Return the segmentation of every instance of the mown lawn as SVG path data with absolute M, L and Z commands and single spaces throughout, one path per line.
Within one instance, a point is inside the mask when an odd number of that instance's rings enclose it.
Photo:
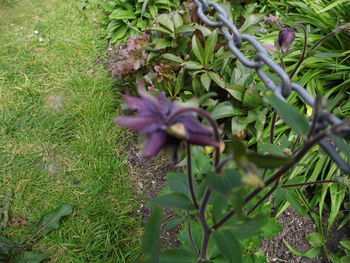
M 31 222 L 36 222 L 45 214 L 64 204 L 74 205 L 74 213 L 64 221 L 61 228 L 33 245 L 34 251 L 42 250 L 54 262 L 70 263 L 127 262 L 134 262 L 138 254 L 140 227 L 140 221 L 131 217 L 138 203 L 138 199 L 130 185 L 124 146 L 128 142 L 124 132 L 115 127 L 112 120 L 117 114 L 119 99 L 112 89 L 113 81 L 98 61 L 106 48 L 107 42 L 103 40 L 102 29 L 98 24 L 99 10 L 82 10 L 77 6 L 82 0 L 20 0 L 14 1 L 0 0 L 0 193 L 11 187 L 15 194 L 10 209 L 11 216 L 24 216 Z M 2 234 L 23 240 L 29 232 L 29 227 L 8 227 Z

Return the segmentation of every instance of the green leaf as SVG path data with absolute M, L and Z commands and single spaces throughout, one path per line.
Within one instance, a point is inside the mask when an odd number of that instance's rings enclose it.
M 266 97 L 269 102 L 274 108 L 277 112 L 287 123 L 289 126 L 300 134 L 305 134 L 308 132 L 309 126 L 307 119 L 298 111 L 293 107 L 289 104 L 283 101 L 279 98 L 271 91 L 267 92 L 266 93 Z
M 348 143 L 344 139 L 337 136 L 331 136 L 331 138 L 335 141 L 337 146 L 339 147 L 340 151 L 341 151 L 347 155 L 349 159 L 350 157 L 350 147 Z
M 162 38 L 157 41 L 156 42 L 154 49 L 155 47 L 155 50 L 159 50 L 164 49 L 171 46 L 172 45 L 171 41 L 167 39 Z
M 149 203 L 151 206 L 158 205 L 164 207 L 176 208 L 180 208 L 186 210 L 190 210 L 188 211 L 194 210 L 194 206 L 191 201 L 186 195 L 178 193 L 171 193 L 167 194 L 161 195 L 153 200 Z
M 276 155 L 278 156 L 285 157 L 285 155 L 282 149 L 278 146 L 277 145 L 265 142 L 258 145 L 258 151 L 263 153 L 266 154 L 272 154 L 276 156 Z
M 227 211 L 228 205 L 227 197 L 225 195 L 219 194 L 218 194 L 214 192 L 213 195 L 212 207 L 212 211 L 214 222 L 214 224 L 218 222 L 224 216 L 226 211 Z
M 195 262 L 197 258 L 196 257 L 191 251 L 184 249 L 171 249 L 167 250 L 160 255 L 160 263 L 191 263 Z
M 204 61 L 206 65 L 208 64 L 213 57 L 216 45 L 217 45 L 218 35 L 218 31 L 217 29 L 213 31 L 208 38 L 205 43 L 205 59 Z
M 235 161 L 239 161 L 242 157 L 246 156 L 247 152 L 246 147 L 242 139 L 241 139 L 237 136 L 233 136 L 231 140 L 231 142 L 233 153 L 234 154 L 233 158 Z
M 174 25 L 176 29 L 182 26 L 184 23 L 182 16 L 180 14 L 176 13 L 173 18 L 174 24 Z
M 266 225 L 268 223 L 268 219 L 266 215 L 260 214 L 259 214 L 252 219 L 248 219 L 247 221 L 234 223 L 230 228 L 235 234 L 236 238 L 241 241 L 245 241 L 244 240 L 257 235 L 262 232 L 262 227 Z
M 350 255 L 346 255 L 342 257 L 340 263 L 349 263 L 350 261 Z
M 202 154 L 194 154 L 192 158 L 192 171 L 196 178 L 202 178 L 203 176 L 211 171 L 212 171 L 212 160 L 210 157 L 210 156 Z
M 44 216 L 34 227 L 32 231 L 34 232 L 33 236 L 40 237 L 46 236 L 48 234 L 52 231 L 59 228 L 59 223 L 61 219 L 62 218 L 69 215 L 73 212 L 73 207 L 70 205 L 62 205 L 59 209 L 55 211 Z
M 293 191 L 295 190 L 287 189 L 286 190 L 286 196 L 285 194 L 286 199 L 297 212 L 302 216 L 307 216 L 308 213 L 307 212 L 305 208 L 304 208 L 299 200 L 298 195 Z
M 268 222 L 264 225 L 261 228 L 262 233 L 264 237 L 268 238 L 272 238 L 276 236 L 283 228 L 276 220 L 275 218 L 268 218 Z
M 314 258 L 321 252 L 321 248 L 317 247 L 315 247 L 311 249 L 305 253 L 302 253 L 294 249 L 287 241 L 283 240 L 283 241 L 290 251 L 297 256 L 303 257 Z
M 345 188 L 338 184 L 332 184 L 330 187 L 331 205 L 331 209 L 330 214 L 328 220 L 328 227 L 327 225 L 328 231 L 332 227 L 338 215 L 339 211 L 340 208 L 344 201 L 345 193 L 346 188 Z
M 119 42 L 124 38 L 129 30 L 127 27 L 123 26 L 122 25 L 119 29 L 114 32 L 112 40 L 111 40 L 113 43 L 116 42 L 118 43 Z
M 181 64 L 187 69 L 202 69 L 203 67 L 200 63 L 193 61 L 186 61 Z
M 192 34 L 195 30 L 195 28 L 193 26 L 186 24 L 181 26 L 177 28 L 176 27 L 175 34 Z
M 231 133 L 235 135 L 236 135 L 246 128 L 247 124 L 239 122 L 240 121 L 242 117 L 238 116 L 236 116 L 232 118 L 231 123 Z
M 158 263 L 159 261 L 160 233 L 160 227 L 162 215 L 162 211 L 160 207 L 155 207 L 152 212 L 151 216 L 150 216 L 146 225 L 142 240 L 142 249 L 143 255 L 141 258 L 141 263 Z
M 207 179 L 207 183 L 209 188 L 214 191 L 224 194 L 228 194 L 232 192 L 232 190 L 242 185 L 240 172 L 238 170 L 228 169 L 221 174 L 218 174 L 214 172 L 209 173 Z
M 134 12 L 129 10 L 117 9 L 115 9 L 111 14 L 109 17 L 109 19 L 123 20 L 128 19 L 136 19 L 136 16 Z
M 208 73 L 211 79 L 220 87 L 224 89 L 225 89 L 225 81 L 221 78 L 219 74 L 215 72 L 209 71 Z
M 196 57 L 201 63 L 203 66 L 205 63 L 205 55 L 204 50 L 198 39 L 196 35 L 193 35 L 192 40 L 192 49 Z
M 171 61 L 173 61 L 179 63 L 183 63 L 184 61 L 183 59 L 179 57 L 169 53 L 165 53 L 167 54 L 163 54 L 162 57 Z
M 46 257 L 45 255 L 28 251 L 26 251 L 21 255 L 17 257 L 16 256 L 15 263 L 39 263 L 44 261 Z
M 172 32 L 174 32 L 175 29 L 173 21 L 170 19 L 170 15 L 166 14 L 162 14 L 158 16 L 157 20 L 159 23 L 163 25 Z
M 260 95 L 259 91 L 253 88 L 248 88 L 247 90 L 246 88 L 243 99 L 243 103 L 251 108 L 255 109 L 256 108 L 262 104 L 262 99 Z
M 322 247 L 323 243 L 323 239 L 321 234 L 317 232 L 313 232 L 315 233 L 308 233 L 307 235 L 307 239 L 312 246 L 315 247 Z
M 202 74 L 200 78 L 201 82 L 201 83 L 206 90 L 207 91 L 209 91 L 211 82 L 211 79 L 208 73 L 209 72 L 206 72 Z
M 223 254 L 225 258 L 229 260 L 229 263 L 241 263 L 243 262 L 242 255 L 242 249 L 240 244 L 231 230 L 227 229 L 221 229 L 213 232 L 213 237 L 216 244 L 219 249 Z
M 173 96 L 176 96 L 180 91 L 184 89 L 184 68 L 181 68 L 178 74 L 175 85 L 175 88 Z
M 263 20 L 264 16 L 263 14 L 253 14 L 251 15 L 246 19 L 244 23 L 239 30 L 241 32 L 243 32 L 251 26 L 256 24 Z
M 171 191 L 180 193 L 185 195 L 190 198 L 191 197 L 190 194 L 188 181 L 187 174 L 183 173 L 168 173 L 167 176 L 167 180 L 169 187 Z
M 17 240 L 11 239 L 4 236 L 0 235 L 0 255 L 4 255 L 9 256 L 14 252 L 24 248 L 27 246 L 24 244 L 19 243 Z
M 226 101 L 221 103 L 216 106 L 215 107 L 211 113 L 211 116 L 215 119 L 217 120 L 218 119 L 229 117 L 242 115 L 242 110 L 233 107 L 232 103 L 228 101 Z
M 342 263 L 340 258 L 337 256 L 331 253 L 329 253 L 328 256 L 332 263 Z
M 350 240 L 341 240 L 340 243 L 342 246 L 343 247 L 348 250 L 350 251 Z
M 248 161 L 255 164 L 258 168 L 275 168 L 286 164 L 290 162 L 291 158 L 278 156 L 269 154 L 249 153 L 248 153 L 246 157 L 247 157 Z

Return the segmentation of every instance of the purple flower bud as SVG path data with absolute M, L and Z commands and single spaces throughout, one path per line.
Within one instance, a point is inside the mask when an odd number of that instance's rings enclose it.
M 212 130 L 205 127 L 201 124 L 193 114 L 189 113 L 185 113 L 173 118 L 172 117 L 181 107 L 167 100 L 164 93 L 160 93 L 157 97 L 154 97 L 147 92 L 143 81 L 138 84 L 138 93 L 140 97 L 125 96 L 125 101 L 129 108 L 138 111 L 136 115 L 132 116 L 121 116 L 116 118 L 115 122 L 120 125 L 136 131 L 145 135 L 147 142 L 143 150 L 144 157 L 155 157 L 163 148 L 170 148 L 173 153 L 173 160 L 177 163 L 177 150 L 182 140 L 184 140 L 196 145 L 207 145 L 216 147 L 220 147 L 220 142 L 216 141 L 212 138 L 213 134 Z
M 295 34 L 293 29 L 289 28 L 284 28 L 279 32 L 278 41 L 279 45 L 281 48 L 282 52 L 284 52 L 288 51 L 288 50 L 295 38 Z

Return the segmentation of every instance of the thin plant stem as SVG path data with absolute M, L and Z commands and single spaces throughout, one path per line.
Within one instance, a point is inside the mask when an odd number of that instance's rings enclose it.
M 339 124 L 317 135 L 313 138 L 305 143 L 303 147 L 300 150 L 288 164 L 284 166 L 265 182 L 264 187 L 258 188 L 252 192 L 245 198 L 243 203 L 246 204 L 250 201 L 256 196 L 264 189 L 274 182 L 278 180 L 291 168 L 302 159 L 307 152 L 316 144 L 323 139 L 333 134 L 339 133 L 343 127 L 350 124 L 350 119 L 346 119 Z M 215 230 L 219 228 L 223 225 L 229 220 L 230 220 L 235 213 L 235 210 L 233 209 L 217 223 L 211 228 Z
M 274 142 L 275 130 L 275 126 L 277 118 L 277 112 L 274 110 L 271 123 L 270 134 L 270 143 L 273 143 Z M 285 64 L 283 58 L 283 54 L 281 50 L 280 53 L 280 64 L 283 69 L 284 71 L 285 69 Z
M 319 180 L 321 181 L 308 182 L 297 184 L 283 185 L 279 187 L 284 188 L 298 187 L 308 185 L 320 184 L 327 183 L 336 183 L 336 181 L 334 180 Z
M 247 212 L 247 215 L 249 215 L 262 203 L 278 188 L 278 183 L 277 180 L 275 184 L 255 205 Z M 304 183 L 287 185 L 280 186 L 280 188 L 281 188 L 300 187 L 300 186 L 326 183 L 336 183 L 336 181 L 332 180 L 326 180 L 322 181 L 308 182 Z
M 205 260 L 206 258 L 209 242 L 211 231 L 205 215 L 206 209 L 211 193 L 211 192 L 208 188 L 207 190 L 203 200 L 202 204 L 200 208 L 199 216 L 203 229 L 203 235 L 204 233 L 202 244 L 200 256 L 202 258 L 199 260 Z
M 332 36 L 336 34 L 341 31 L 350 27 L 350 23 L 340 26 L 335 30 L 331 32 L 315 43 L 311 48 L 311 50 L 315 50 L 320 44 Z
M 311 138 L 316 131 L 316 126 L 319 119 L 322 107 L 322 102 L 321 98 L 317 96 L 315 100 L 314 111 L 313 113 L 313 117 L 311 125 L 309 132 L 307 136 L 308 139 Z
M 199 212 L 198 216 L 200 220 L 203 230 L 203 240 L 201 249 L 200 254 L 200 259 L 197 261 L 200 262 L 206 259 L 209 242 L 211 231 L 208 222 L 206 218 L 206 208 L 208 204 L 211 194 L 211 190 L 207 189 L 202 202 L 199 208 Z M 188 107 L 190 108 L 183 108 L 174 113 L 170 118 L 169 121 L 170 122 L 180 115 L 187 112 L 194 112 L 198 114 L 204 118 L 208 120 L 213 129 L 214 135 L 215 140 L 220 144 L 220 138 L 219 129 L 217 124 L 215 120 L 211 117 L 209 113 L 200 108 Z M 219 169 L 220 157 L 220 146 L 215 148 L 215 160 L 214 164 L 215 170 Z M 194 189 L 193 192 L 194 194 Z
M 233 158 L 233 156 L 231 155 L 219 163 L 217 167 L 216 168 L 216 172 L 220 172 L 224 166 L 230 162 Z
M 296 73 L 298 69 L 299 69 L 305 58 L 307 47 L 307 31 L 304 25 L 300 24 L 296 24 L 292 26 L 291 29 L 298 27 L 302 29 L 304 33 L 304 41 L 303 50 L 301 55 L 297 64 L 294 68 L 292 72 L 290 74 L 290 79 L 292 79 Z
M 277 119 L 277 112 L 275 111 L 274 110 L 271 124 L 270 135 L 270 143 L 273 143 L 274 141 L 275 128 L 275 124 Z
M 189 238 L 193 249 L 198 257 L 200 256 L 198 249 L 194 241 L 192 231 L 191 223 L 189 221 L 188 224 L 188 228 Z M 188 214 L 189 216 L 189 213 Z
M 275 184 L 258 202 L 247 212 L 248 217 L 261 203 L 263 203 L 278 187 L 278 182 L 277 180 Z

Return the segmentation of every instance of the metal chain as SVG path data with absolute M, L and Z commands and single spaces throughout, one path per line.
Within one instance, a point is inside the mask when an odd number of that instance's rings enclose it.
M 235 24 L 231 22 L 226 12 L 218 3 L 205 0 L 194 0 L 197 7 L 197 12 L 200 19 L 207 25 L 211 27 L 220 28 L 221 32 L 228 42 L 228 46 L 231 51 L 242 64 L 249 68 L 254 68 L 261 80 L 265 83 L 266 87 L 272 91 L 281 99 L 285 101 L 292 91 L 296 92 L 301 97 L 304 102 L 314 108 L 315 106 L 316 99 L 303 87 L 297 83 L 292 82 L 288 74 L 276 63 L 270 58 L 265 48 L 253 37 L 247 34 L 241 34 Z M 336 143 L 328 139 L 324 139 L 319 143 L 326 153 L 332 157 L 337 164 L 345 173 L 350 174 L 350 167 L 347 163 L 336 150 Z M 318 130 L 324 129 L 330 125 L 336 125 L 341 123 L 341 119 L 325 110 L 323 110 L 317 124 Z M 254 47 L 257 52 L 254 59 L 252 61 L 239 50 L 244 42 L 248 42 Z M 276 74 L 281 81 L 281 84 L 276 84 L 263 69 L 265 65 Z M 208 15 L 212 8 L 217 14 L 216 21 L 212 20 Z M 350 126 L 346 129 L 349 130 Z

